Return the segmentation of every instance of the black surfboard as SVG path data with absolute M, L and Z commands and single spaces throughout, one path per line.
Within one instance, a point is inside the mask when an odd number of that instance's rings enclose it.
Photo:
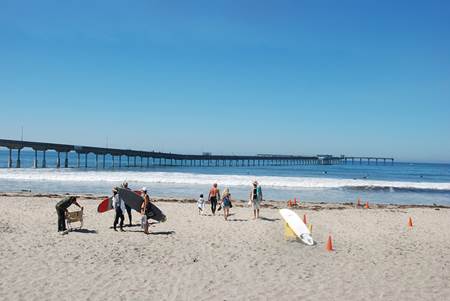
M 129 207 L 139 212 L 141 212 L 141 207 L 144 201 L 143 197 L 136 193 L 131 190 L 126 189 L 122 188 L 119 188 L 118 191 L 119 195 Z M 148 213 L 147 214 L 147 218 L 149 218 L 160 222 L 164 222 L 166 221 L 166 217 L 160 209 L 151 202 L 150 203 L 150 209 Z

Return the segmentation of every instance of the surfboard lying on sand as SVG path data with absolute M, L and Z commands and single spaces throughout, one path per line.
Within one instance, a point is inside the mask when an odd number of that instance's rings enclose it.
M 97 209 L 98 213 L 103 213 L 113 209 L 112 198 L 113 197 L 109 197 L 109 198 L 102 199 L 104 200 L 99 204 Z
M 314 241 L 308 228 L 307 227 L 298 215 L 293 211 L 289 209 L 280 209 L 279 211 L 282 217 L 295 234 L 299 237 L 300 240 L 306 244 L 311 246 L 314 245 Z
M 141 207 L 144 200 L 140 195 L 133 191 L 127 189 L 119 188 L 118 191 L 119 195 L 129 207 L 139 212 L 141 212 Z M 160 209 L 151 202 L 150 203 L 150 213 L 147 214 L 147 218 L 162 222 L 166 221 L 166 217 Z

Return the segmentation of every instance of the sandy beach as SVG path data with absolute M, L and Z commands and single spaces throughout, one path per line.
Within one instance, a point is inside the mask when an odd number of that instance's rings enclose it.
M 0 198 L 0 209 L 3 214 L 0 224 L 0 300 L 129 300 L 133 299 L 160 300 L 409 300 L 449 300 L 450 294 L 450 209 L 434 207 L 382 206 L 369 209 L 356 209 L 351 205 L 310 204 L 294 210 L 301 216 L 306 215 L 313 228 L 313 236 L 317 244 L 311 248 L 299 242 L 285 241 L 283 234 L 283 225 L 277 207 L 282 208 L 285 204 L 273 203 L 262 209 L 260 220 L 251 220 L 251 209 L 236 204 L 231 210 L 230 222 L 224 221 L 222 216 L 198 216 L 195 204 L 188 202 L 163 201 L 154 203 L 167 214 L 168 221 L 151 227 L 152 234 L 145 236 L 139 226 L 127 227 L 124 233 L 111 230 L 114 213 L 97 214 L 96 209 L 101 197 L 81 197 L 79 201 L 85 208 L 85 222 L 83 230 L 71 232 L 64 236 L 57 233 L 55 205 L 61 196 L 41 196 L 22 194 L 3 194 Z M 325 246 L 329 233 L 333 238 L 335 252 L 326 252 Z M 415 227 L 408 229 L 407 222 L 411 215 Z M 136 225 L 140 216 L 135 211 L 133 215 Z

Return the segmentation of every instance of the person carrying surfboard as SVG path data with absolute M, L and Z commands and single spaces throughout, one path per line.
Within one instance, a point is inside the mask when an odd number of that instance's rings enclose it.
M 262 190 L 257 181 L 254 181 L 253 184 L 252 191 L 251 189 L 249 203 L 251 203 L 252 209 L 253 209 L 254 219 L 259 219 L 260 203 L 262 200 Z
M 211 205 L 211 210 L 213 215 L 215 215 L 217 203 L 220 198 L 220 192 L 218 188 L 217 187 L 217 183 L 214 183 L 212 188 L 210 189 L 208 199 L 210 201 Z
M 120 226 L 120 231 L 122 231 L 123 233 L 124 216 L 123 212 L 126 210 L 124 201 L 120 197 L 116 188 L 114 188 L 112 192 L 113 192 L 112 203 L 113 207 L 115 210 L 115 217 L 113 225 L 114 230 L 117 231 L 116 227 L 120 218 L 119 228 Z
M 132 215 L 131 210 L 132 208 L 125 203 L 125 207 L 128 217 L 129 221 L 129 225 L 131 228 L 132 224 Z M 128 186 L 128 182 L 124 181 L 122 185 L 122 188 L 130 190 L 130 188 Z
M 67 233 L 66 224 L 65 217 L 66 219 L 66 212 L 68 212 L 68 208 L 73 204 L 74 204 L 80 208 L 83 209 L 83 207 L 79 205 L 77 201 L 75 196 L 67 196 L 57 203 L 55 207 L 57 212 L 58 218 L 58 232 L 63 232 L 61 233 L 65 234 Z
M 142 191 L 142 195 L 141 195 L 144 200 L 141 207 L 142 220 L 144 231 L 145 234 L 149 234 L 148 228 L 149 228 L 148 218 L 147 217 L 150 209 L 149 202 L 150 204 L 150 199 L 147 193 L 147 189 L 148 188 L 144 187 L 140 190 Z

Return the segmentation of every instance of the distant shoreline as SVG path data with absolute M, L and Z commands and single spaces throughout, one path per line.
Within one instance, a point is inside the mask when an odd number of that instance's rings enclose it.
M 333 210 L 356 209 L 366 210 L 377 209 L 398 209 L 419 208 L 446 209 L 450 209 L 450 206 L 434 204 L 435 205 L 417 204 L 384 204 L 370 203 L 369 205 L 370 209 L 365 209 L 361 206 L 357 207 L 355 202 L 328 203 L 324 202 L 302 202 L 293 207 L 293 209 L 312 210 L 316 211 L 325 210 Z M 30 192 L 0 192 L 0 197 L 15 197 L 38 198 L 62 198 L 68 195 L 76 195 L 83 200 L 95 200 L 99 201 L 108 196 L 108 195 L 85 193 L 81 194 L 44 193 Z M 188 198 L 151 196 L 151 198 L 154 202 L 177 203 L 184 203 L 191 204 L 196 203 L 197 199 Z M 287 202 L 284 200 L 266 200 L 260 205 L 264 208 L 271 209 L 279 209 L 287 207 Z M 247 200 L 233 200 L 236 207 L 247 207 Z

